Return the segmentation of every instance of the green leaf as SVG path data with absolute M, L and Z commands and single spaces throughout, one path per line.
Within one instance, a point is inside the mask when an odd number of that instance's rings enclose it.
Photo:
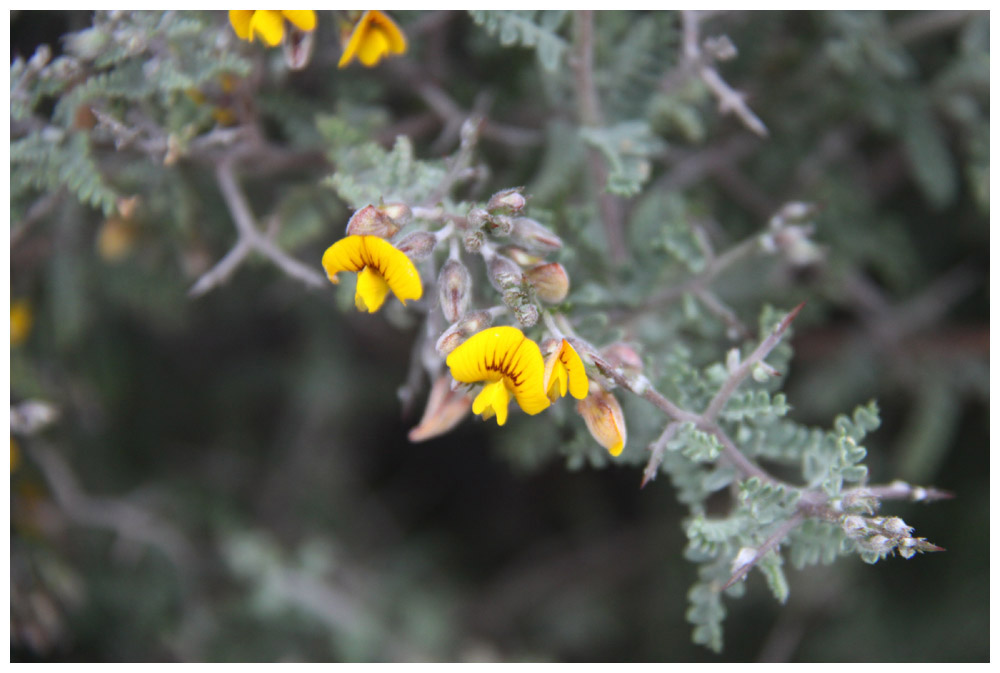
M 775 551 L 773 550 L 766 554 L 758 561 L 756 566 L 764 576 L 771 591 L 777 601 L 782 604 L 786 604 L 789 594 L 789 587 L 787 579 L 782 568 L 783 564 L 783 558 Z
M 584 141 L 599 150 L 604 157 L 608 167 L 607 191 L 620 196 L 632 196 L 638 193 L 651 174 L 650 157 L 664 148 L 664 143 L 652 133 L 648 123 L 644 120 L 623 121 L 611 127 L 599 128 L 583 128 L 579 131 Z
M 482 26 L 490 35 L 497 36 L 504 47 L 518 45 L 535 49 L 538 60 L 544 69 L 553 73 L 559 68 L 562 58 L 568 47 L 568 43 L 555 32 L 559 29 L 567 13 L 563 11 L 509 10 L 494 11 L 474 10 L 469 12 L 475 23 Z

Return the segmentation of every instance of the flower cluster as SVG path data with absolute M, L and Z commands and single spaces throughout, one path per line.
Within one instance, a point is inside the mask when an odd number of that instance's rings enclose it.
M 435 217 L 434 213 L 420 213 L 421 224 L 444 223 L 436 232 L 419 228 L 404 235 L 403 230 L 415 219 L 413 211 L 403 203 L 369 205 L 356 211 L 347 224 L 346 236 L 326 249 L 321 262 L 330 281 L 338 284 L 341 271 L 357 273 L 355 304 L 359 311 L 371 313 L 378 311 L 391 291 L 402 304 L 424 298 L 424 281 L 417 266 L 433 267 L 433 250 L 445 245 L 450 251 L 436 276 L 436 305 L 418 305 L 429 313 L 438 310 L 449 326 L 441 330 L 432 355 L 424 363 L 435 382 L 422 420 L 409 434 L 412 441 L 422 441 L 451 430 L 470 410 L 484 419 L 494 418 L 500 427 L 507 422 L 511 400 L 527 415 L 538 415 L 567 394 L 577 400 L 576 407 L 592 436 L 614 456 L 621 455 L 627 436 L 623 413 L 614 395 L 605 388 L 599 376 L 591 376 L 578 348 L 593 356 L 597 351 L 573 333 L 571 327 L 544 304 L 557 304 L 567 297 L 569 277 L 561 264 L 544 260 L 546 254 L 562 247 L 559 238 L 537 221 L 520 215 L 526 201 L 517 189 L 496 193 L 484 208 L 472 208 L 466 216 Z M 503 304 L 482 310 L 471 310 L 473 278 L 463 259 L 462 247 L 466 255 L 482 257 L 490 285 L 500 294 Z M 545 335 L 540 345 L 520 329 L 540 327 Z M 520 326 L 492 324 L 496 316 L 512 315 Z M 623 347 L 615 344 L 600 355 L 611 362 Z M 507 239 L 504 246 L 491 239 Z
M 236 34 L 240 39 L 252 42 L 258 37 L 271 48 L 283 43 L 292 55 L 290 63 L 295 63 L 296 68 L 303 67 L 308 59 L 308 47 L 304 56 L 297 55 L 297 36 L 311 36 L 317 25 L 317 16 L 313 10 L 229 10 L 229 21 Z M 354 22 L 344 21 L 341 38 L 344 46 L 338 67 L 343 69 L 356 59 L 366 67 L 375 67 L 384 58 L 405 53 L 407 46 L 407 41 L 401 29 L 389 16 L 379 10 L 366 10 Z M 293 30 L 286 32 L 285 21 L 292 25 Z

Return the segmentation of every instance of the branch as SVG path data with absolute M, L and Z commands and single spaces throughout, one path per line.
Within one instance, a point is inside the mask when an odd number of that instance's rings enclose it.
M 31 447 L 32 458 L 43 474 L 60 509 L 69 520 L 84 526 L 109 529 L 125 539 L 155 548 L 170 560 L 182 577 L 186 578 L 196 557 L 192 547 L 178 530 L 153 514 L 135 504 L 112 498 L 90 496 L 80 489 L 75 476 L 67 462 L 53 450 L 36 444 Z
M 745 577 L 750 570 L 768 553 L 779 546 L 786 536 L 804 520 L 805 516 L 801 511 L 797 511 L 793 516 L 786 520 L 770 534 L 768 538 L 755 550 L 750 558 L 742 560 L 738 554 L 737 560 L 741 562 L 734 567 L 732 576 L 719 590 L 723 591 Z
M 698 11 L 682 11 L 683 38 L 682 43 L 682 63 L 701 80 L 711 90 L 718 100 L 721 113 L 735 113 L 749 130 L 762 137 L 768 137 L 768 130 L 761 120 L 756 116 L 746 103 L 745 95 L 729 86 L 713 66 L 709 57 L 703 53 L 699 41 L 699 26 L 701 17 Z
M 226 159 L 216 165 L 216 178 L 237 230 L 239 238 L 231 251 L 214 267 L 200 277 L 189 291 L 189 295 L 194 297 L 202 295 L 223 282 L 235 271 L 248 255 L 251 250 L 255 250 L 270 260 L 286 274 L 301 281 L 311 288 L 320 288 L 325 286 L 326 282 L 322 275 L 287 254 L 275 245 L 272 240 L 261 235 L 256 226 L 254 217 L 246 198 L 235 179 L 232 160 Z
M 600 127 L 604 123 L 593 75 L 593 11 L 583 10 L 575 13 L 577 51 L 573 63 L 581 127 Z M 624 239 L 624 222 L 621 199 L 607 191 L 608 169 L 599 150 L 588 146 L 586 151 L 588 167 L 595 187 L 598 191 L 598 202 L 612 261 L 621 264 L 627 257 Z

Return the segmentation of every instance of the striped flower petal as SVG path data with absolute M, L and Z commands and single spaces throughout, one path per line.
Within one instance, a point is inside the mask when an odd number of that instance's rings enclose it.
M 380 308 L 389 290 L 404 304 L 410 299 L 419 300 L 422 295 L 422 283 L 418 272 L 410 259 L 390 243 L 379 237 L 351 235 L 340 240 L 328 248 L 323 255 L 322 263 L 329 279 L 334 284 L 338 283 L 337 274 L 343 271 L 359 273 L 355 299 L 358 309 L 372 313 Z
M 506 421 L 506 410 L 509 399 L 508 393 L 512 394 L 522 410 L 531 415 L 541 412 L 550 405 L 543 389 L 544 362 L 538 346 L 518 329 L 510 326 L 501 326 L 486 329 L 472 336 L 449 354 L 446 362 L 456 380 L 466 383 L 488 382 L 474 402 L 473 411 L 488 416 L 495 414 L 500 425 Z

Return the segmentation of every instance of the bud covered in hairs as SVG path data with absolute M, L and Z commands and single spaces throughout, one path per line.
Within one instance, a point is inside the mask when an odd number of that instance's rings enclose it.
M 453 323 L 459 320 L 468 310 L 472 280 L 470 272 L 462 262 L 456 259 L 448 259 L 442 267 L 438 280 L 440 305 L 442 312 L 448 322 Z
M 347 235 L 376 236 L 387 239 L 399 232 L 400 228 L 391 218 L 379 209 L 372 205 L 368 205 L 354 213 L 347 224 L 346 231 Z
M 488 278 L 495 289 L 500 292 L 520 286 L 522 278 L 522 273 L 520 267 L 514 262 L 508 258 L 502 255 L 494 254 L 487 260 L 487 266 Z
M 477 254 L 482 248 L 485 238 L 484 233 L 479 228 L 466 233 L 463 239 L 463 244 L 466 251 L 471 254 Z
M 470 337 L 491 325 L 493 319 L 490 312 L 485 310 L 470 313 L 444 331 L 435 344 L 435 348 L 440 355 L 445 356 Z
M 394 223 L 400 227 L 406 226 L 412 219 L 412 210 L 406 203 L 398 202 L 394 202 L 380 205 L 378 209 Z
M 520 247 L 507 245 L 501 248 L 500 252 L 514 261 L 519 265 L 523 267 L 528 267 L 533 266 L 543 261 L 544 257 L 538 254 L 529 252 Z
M 522 187 L 516 187 L 496 192 L 490 199 L 487 204 L 486 208 L 489 212 L 512 215 L 516 214 L 522 210 L 526 203 L 525 197 L 520 192 Z
M 557 262 L 537 265 L 525 271 L 525 277 L 531 283 L 540 299 L 549 303 L 557 303 L 563 301 L 568 293 L 570 282 L 565 268 Z
M 524 217 L 518 217 L 513 220 L 513 228 L 511 232 L 511 239 L 516 243 L 530 250 L 539 250 L 552 251 L 559 250 L 563 245 L 561 239 L 548 229 L 533 219 Z
M 432 252 L 437 242 L 437 237 L 432 233 L 421 231 L 417 231 L 407 235 L 394 246 L 409 257 L 414 261 L 420 261 L 427 258 Z

